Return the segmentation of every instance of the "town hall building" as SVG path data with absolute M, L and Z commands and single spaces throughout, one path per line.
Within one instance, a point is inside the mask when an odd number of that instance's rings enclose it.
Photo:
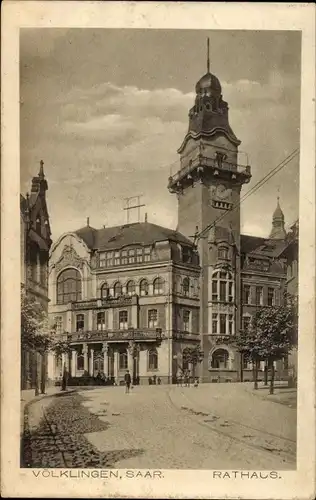
M 176 230 L 167 229 L 147 221 L 99 229 L 91 227 L 88 219 L 85 227 L 63 235 L 52 246 L 50 254 L 49 279 L 50 317 L 58 336 L 69 344 L 71 352 L 50 360 L 50 377 L 55 380 L 60 379 L 64 364 L 72 377 L 95 376 L 100 372 L 117 383 L 123 380 L 127 368 L 131 371 L 135 383 L 148 383 L 149 378 L 158 377 L 162 383 L 173 383 L 179 371 L 189 369 L 183 354 L 186 348 L 199 345 L 204 354 L 199 373 L 201 381 L 227 382 L 243 379 L 251 379 L 251 367 L 247 360 L 242 360 L 225 339 L 238 334 L 242 329 L 246 329 L 258 308 L 280 304 L 286 285 L 286 262 L 284 250 L 288 244 L 283 213 L 278 200 L 276 209 L 272 216 L 272 229 L 267 238 L 245 235 L 240 233 L 240 198 L 243 185 L 251 181 L 251 166 L 242 164 L 239 158 L 238 148 L 241 143 L 229 125 L 228 104 L 223 99 L 220 81 L 210 71 L 208 59 L 206 74 L 196 83 L 196 97 L 189 114 L 189 128 L 179 149 L 180 163 L 178 172 L 168 180 L 168 189 L 178 199 L 178 225 Z M 286 363 L 278 366 L 279 377 Z

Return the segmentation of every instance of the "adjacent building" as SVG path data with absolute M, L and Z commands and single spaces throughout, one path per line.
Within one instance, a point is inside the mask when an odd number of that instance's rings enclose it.
M 26 292 L 27 296 L 35 298 L 41 305 L 44 311 L 48 312 L 48 269 L 49 251 L 51 244 L 51 235 L 48 211 L 46 200 L 46 194 L 48 186 L 44 173 L 43 162 L 41 162 L 40 167 L 39 174 L 32 179 L 31 192 L 20 196 L 20 236 L 21 246 L 20 250 L 21 262 L 21 287 Z M 38 352 L 26 349 L 22 346 L 21 353 L 21 389 L 40 388 L 47 376 L 46 363 L 46 356 Z
M 239 152 L 240 141 L 229 125 L 228 103 L 223 99 L 220 81 L 210 72 L 208 60 L 207 73 L 197 82 L 195 100 L 189 112 L 189 128 L 179 149 L 180 163 L 178 172 L 169 178 L 168 188 L 178 199 L 178 224 L 176 232 L 147 222 L 97 229 L 89 226 L 64 235 L 52 246 L 49 276 L 50 315 L 59 336 L 69 342 L 72 353 L 53 360 L 50 371 L 52 378 L 60 378 L 64 364 L 74 378 L 86 374 L 94 377 L 100 370 L 119 383 L 128 368 L 141 383 L 156 375 L 164 382 L 173 382 L 178 371 L 186 369 L 183 353 L 187 347 L 199 345 L 205 354 L 200 369 L 201 381 L 237 381 L 252 368 L 240 359 L 228 339 L 246 328 L 257 308 L 271 306 L 281 303 L 286 285 L 286 258 L 283 252 L 287 245 L 284 217 L 278 200 L 272 219 L 271 234 L 265 238 L 243 235 L 240 231 L 240 207 L 242 186 L 251 181 L 251 168 Z M 282 377 L 284 365 L 278 366 L 278 374 Z

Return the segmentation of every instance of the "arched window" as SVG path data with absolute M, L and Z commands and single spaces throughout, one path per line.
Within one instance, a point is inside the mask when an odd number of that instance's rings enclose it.
M 217 349 L 212 355 L 211 367 L 217 369 L 227 369 L 228 367 L 229 353 L 224 349 Z
M 148 369 L 151 370 L 157 370 L 158 368 L 158 353 L 156 348 L 151 348 L 148 352 Z
M 149 289 L 148 281 L 146 279 L 142 279 L 140 283 L 140 294 L 141 296 L 145 296 L 148 295 Z
M 230 272 L 222 270 L 218 270 L 213 273 L 212 280 L 212 302 L 233 302 L 234 299 L 233 282 L 232 274 Z
M 107 283 L 104 283 L 101 288 L 101 298 L 105 298 L 109 297 L 110 293 L 110 291 L 109 287 Z
M 136 291 L 135 281 L 131 280 L 127 283 L 127 294 L 130 296 L 135 295 Z
M 57 304 L 64 304 L 81 300 L 82 296 L 81 287 L 81 276 L 78 270 L 74 269 L 68 269 L 62 272 L 61 272 L 57 279 Z
M 183 295 L 188 296 L 189 296 L 190 292 L 190 281 L 188 277 L 186 277 L 183 279 L 182 286 L 182 291 Z
M 153 289 L 154 295 L 164 294 L 164 279 L 160 277 L 159 277 L 155 279 L 153 283 Z
M 118 297 L 122 295 L 122 286 L 120 282 L 116 282 L 118 283 L 115 283 L 114 288 L 114 297 Z
M 122 370 L 126 370 L 128 367 L 128 359 L 127 352 L 123 352 L 119 353 L 119 369 Z

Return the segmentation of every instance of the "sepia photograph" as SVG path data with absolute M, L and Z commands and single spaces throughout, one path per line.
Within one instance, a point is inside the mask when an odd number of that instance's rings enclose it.
M 308 499 L 315 497 L 315 196 L 314 188 L 315 124 L 312 110 L 315 106 L 315 53 L 315 24 L 306 5 L 252 4 L 121 2 L 25 2 L 7 1 L 3 23 L 2 104 L 1 250 L 2 444 L 3 497 L 72 498 L 216 498 L 277 500 Z
M 296 469 L 296 427 L 299 145 L 300 113 L 300 55 L 301 39 L 300 32 L 106 29 L 22 29 L 20 33 L 21 253 L 22 298 L 21 321 L 21 380 L 23 419 L 21 467 L 69 467 L 239 469 Z

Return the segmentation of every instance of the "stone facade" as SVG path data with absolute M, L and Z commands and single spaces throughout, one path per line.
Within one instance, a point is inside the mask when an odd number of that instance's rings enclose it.
M 201 271 L 200 304 L 200 340 L 204 355 L 201 377 L 202 381 L 233 381 L 251 377 L 251 366 L 240 360 L 240 355 L 231 348 L 229 342 L 225 343 L 225 338 L 239 333 L 251 319 L 257 308 L 281 303 L 286 284 L 286 274 L 285 261 L 281 254 L 285 246 L 284 216 L 278 201 L 277 206 L 272 218 L 272 228 L 270 237 L 262 238 L 240 235 L 240 197 L 243 184 L 248 183 L 251 178 L 251 169 L 248 163 L 242 164 L 238 150 L 240 143 L 229 125 L 228 106 L 222 97 L 221 85 L 218 79 L 208 71 L 197 83 L 195 103 L 189 112 L 189 129 L 178 152 L 180 156 L 180 168 L 176 174 L 169 178 L 168 190 L 178 197 L 178 230 L 196 243 L 200 259 Z M 283 362 L 278 366 L 277 377 L 284 377 Z
M 117 384 L 123 382 L 126 369 L 130 370 L 135 383 L 147 383 L 150 377 L 160 378 L 162 383 L 171 383 L 175 376 L 177 368 L 176 355 L 182 349 L 199 343 L 199 282 L 200 270 L 198 257 L 191 242 L 176 232 L 146 222 L 119 227 L 96 230 L 88 225 L 79 231 L 63 235 L 53 246 L 51 251 L 49 272 L 50 322 L 56 324 L 56 337 L 69 342 L 71 353 L 50 360 L 50 378 L 55 381 L 61 379 L 65 364 L 72 377 L 103 375 Z
M 38 175 L 32 179 L 31 193 L 20 197 L 20 247 L 21 255 L 21 286 L 29 297 L 33 297 L 41 304 L 43 309 L 48 313 L 48 269 L 49 251 L 51 243 L 50 235 L 51 236 L 48 212 L 46 202 L 46 192 L 48 188 L 47 182 L 44 175 L 43 162 L 41 162 L 40 170 Z M 21 389 L 27 389 L 34 388 L 37 390 L 44 388 L 47 377 L 47 355 L 22 348 L 21 351 Z

